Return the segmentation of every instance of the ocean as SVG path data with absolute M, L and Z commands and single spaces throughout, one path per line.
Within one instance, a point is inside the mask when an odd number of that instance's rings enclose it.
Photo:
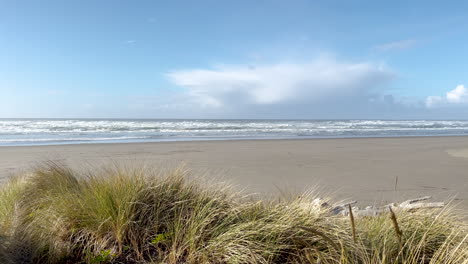
M 0 119 L 0 146 L 46 145 L 65 144 L 100 143 L 147 142 L 209 140 L 262 139 L 326 138 L 371 137 L 433 136 L 468 135 L 468 120 L 363 120 L 214 120 L 194 119 L 188 120 L 140 119 L 5 119 Z

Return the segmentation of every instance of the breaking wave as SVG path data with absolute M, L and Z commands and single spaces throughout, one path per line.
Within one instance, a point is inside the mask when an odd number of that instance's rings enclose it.
M 105 142 L 135 142 L 158 141 L 199 140 L 234 139 L 247 138 L 251 139 L 262 138 L 306 138 L 361 137 L 412 136 L 437 136 L 464 135 L 468 134 L 468 121 L 441 120 L 437 121 L 427 120 L 108 120 L 74 119 L 67 120 L 51 119 L 0 119 L 0 145 L 34 145 Z

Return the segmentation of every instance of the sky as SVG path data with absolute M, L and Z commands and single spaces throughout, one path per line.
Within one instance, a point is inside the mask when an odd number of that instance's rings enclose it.
M 82 0 L 78 1 L 46 0 L 0 0 L 0 118 L 264 118 L 321 119 L 468 119 L 468 21 L 466 17 L 468 1 L 316 1 L 298 0 L 278 1 L 224 0 L 166 1 Z

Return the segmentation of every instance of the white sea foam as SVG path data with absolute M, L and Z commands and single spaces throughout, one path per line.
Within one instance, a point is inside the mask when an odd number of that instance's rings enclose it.
M 468 134 L 468 121 L 457 121 L 443 120 L 439 121 L 425 120 L 82 120 L 78 119 L 72 120 L 38 120 L 0 119 L 0 145 L 35 144 L 82 142 L 154 141 L 170 140 L 186 140 L 228 138 L 283 138 L 306 137 L 355 137 L 404 136 L 461 135 Z

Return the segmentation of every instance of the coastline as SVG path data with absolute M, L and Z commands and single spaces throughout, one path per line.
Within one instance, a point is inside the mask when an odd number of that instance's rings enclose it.
M 362 139 L 384 139 L 407 138 L 449 138 L 468 137 L 468 135 L 463 134 L 454 134 L 452 135 L 415 135 L 393 136 L 339 136 L 335 137 L 331 136 L 329 137 L 325 136 L 321 137 L 303 137 L 299 136 L 289 137 L 256 137 L 234 138 L 189 138 L 153 140 L 129 141 L 118 141 L 120 140 L 112 141 L 113 140 L 105 141 L 79 141 L 71 142 L 67 141 L 64 143 L 60 142 L 54 143 L 42 143 L 10 145 L 0 145 L 0 148 L 23 147 L 37 147 L 60 146 L 87 145 L 97 145 L 120 144 L 147 144 L 172 143 L 195 142 L 219 142 L 242 141 L 277 141 L 302 140 L 306 141 L 311 140 L 339 140 Z
M 84 166 L 96 166 L 104 164 L 156 164 L 165 167 L 174 167 L 182 163 L 197 174 L 202 174 L 211 179 L 230 182 L 240 189 L 266 195 L 286 195 L 317 188 L 320 193 L 341 199 L 355 199 L 362 205 L 382 204 L 430 194 L 434 200 L 445 200 L 456 197 L 455 203 L 460 203 L 463 208 L 468 208 L 468 155 L 468 136 L 411 136 L 409 137 L 390 137 L 287 139 L 214 140 L 198 141 L 124 143 L 109 143 L 0 147 L 0 181 L 45 161 L 61 162 L 77 168 Z

